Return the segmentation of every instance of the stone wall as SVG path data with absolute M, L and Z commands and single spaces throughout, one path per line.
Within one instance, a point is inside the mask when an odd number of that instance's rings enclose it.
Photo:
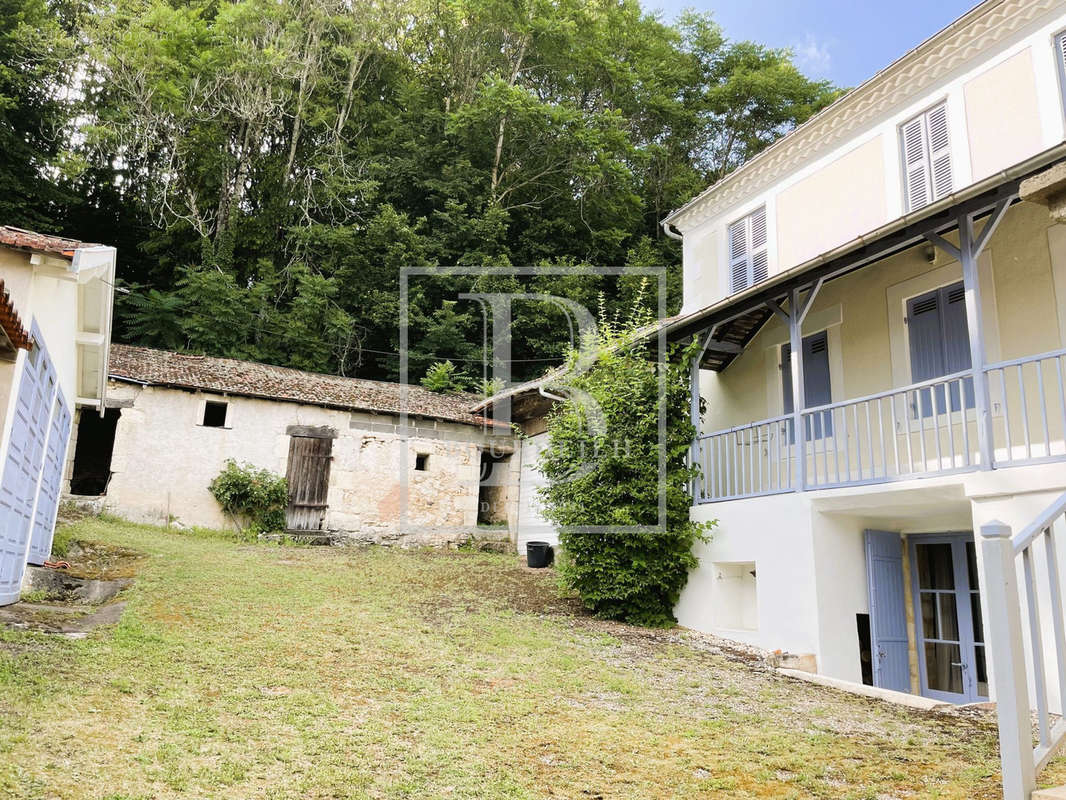
M 233 526 L 207 488 L 229 457 L 285 475 L 291 432 L 295 425 L 327 430 L 334 437 L 324 529 L 349 542 L 409 545 L 447 545 L 484 537 L 487 532 L 477 527 L 481 451 L 489 446 L 502 453 L 515 446 L 511 436 L 488 436 L 480 427 L 423 419 L 410 418 L 406 438 L 398 416 L 336 410 L 314 406 L 131 384 L 111 381 L 108 402 L 122 408 L 116 430 L 111 479 L 104 502 L 108 510 L 126 518 L 155 524 L 227 528 Z M 224 427 L 206 427 L 201 423 L 206 400 L 228 403 Z M 493 531 L 487 537 L 510 540 L 509 532 Z

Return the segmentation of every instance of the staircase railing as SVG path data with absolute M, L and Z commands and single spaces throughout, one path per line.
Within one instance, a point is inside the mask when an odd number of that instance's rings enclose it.
M 1061 717 L 1053 724 L 1048 689 L 1057 691 L 1059 712 L 1066 701 L 1066 641 L 1059 553 L 1066 518 L 1066 494 L 1062 495 L 1021 532 L 1012 537 L 1010 527 L 995 520 L 981 527 L 987 613 L 986 634 L 991 656 L 997 710 L 1005 800 L 1029 800 L 1034 789 L 1036 776 L 1066 737 L 1066 721 Z M 1032 705 L 1036 705 L 1037 741 L 1034 748 Z M 1045 638 L 1052 639 L 1052 647 L 1045 647 Z

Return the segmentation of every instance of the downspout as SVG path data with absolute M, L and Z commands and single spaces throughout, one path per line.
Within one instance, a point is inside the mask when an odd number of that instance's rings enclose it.
M 673 230 L 671 223 L 667 220 L 663 220 L 661 223 L 661 227 L 665 235 L 670 238 L 679 241 L 683 241 L 683 237 L 680 233 Z

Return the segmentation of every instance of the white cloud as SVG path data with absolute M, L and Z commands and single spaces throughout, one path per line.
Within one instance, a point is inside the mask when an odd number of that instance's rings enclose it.
M 833 42 L 828 40 L 821 42 L 812 34 L 808 32 L 801 42 L 795 43 L 791 47 L 795 56 L 795 62 L 798 68 L 809 76 L 817 78 L 828 78 L 832 65 L 832 57 L 830 49 Z

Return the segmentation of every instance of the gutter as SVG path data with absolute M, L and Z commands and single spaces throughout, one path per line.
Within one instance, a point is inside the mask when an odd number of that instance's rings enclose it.
M 723 177 L 679 208 L 669 213 L 664 221 L 672 222 L 722 188 L 726 187 L 741 175 L 776 151 L 797 134 L 815 126 L 827 117 L 859 99 L 875 85 L 886 79 L 894 72 L 902 68 L 903 64 L 940 39 L 967 26 L 1001 4 L 1005 0 L 984 0 L 873 75 L 757 154 L 732 172 Z
M 796 266 L 776 274 L 771 278 L 753 286 L 743 292 L 733 295 L 676 320 L 667 326 L 667 333 L 671 331 L 738 304 L 755 295 L 796 278 L 817 267 L 846 256 L 850 253 L 890 235 L 1004 184 L 1047 166 L 1066 157 L 1066 141 L 1011 167 L 1001 171 L 918 210 L 904 215 L 874 230 L 862 235 Z

